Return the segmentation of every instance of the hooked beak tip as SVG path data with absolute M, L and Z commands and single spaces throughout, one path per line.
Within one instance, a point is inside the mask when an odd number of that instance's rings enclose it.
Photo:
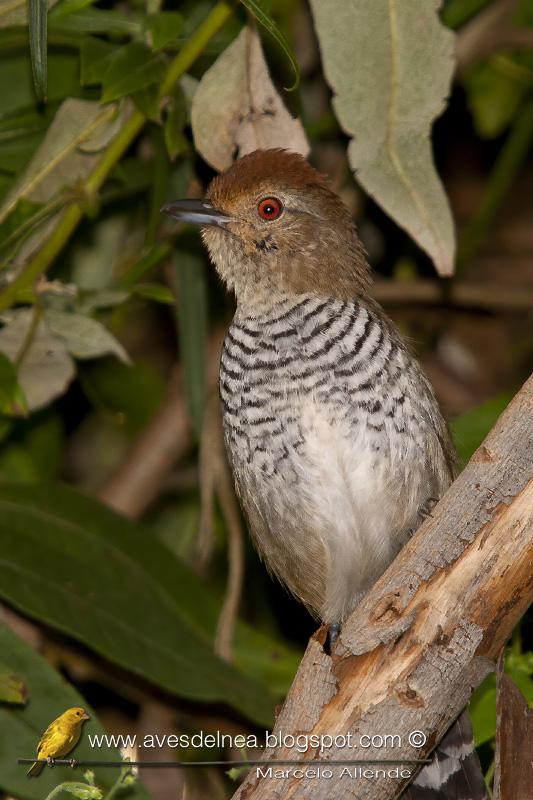
M 222 226 L 234 220 L 223 212 L 215 208 L 207 201 L 199 200 L 180 200 L 164 204 L 160 209 L 161 213 L 166 213 L 181 222 L 189 223 L 201 226 Z

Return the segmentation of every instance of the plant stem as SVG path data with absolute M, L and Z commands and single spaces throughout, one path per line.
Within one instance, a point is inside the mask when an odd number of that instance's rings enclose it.
M 41 317 L 41 310 L 36 303 L 33 307 L 31 314 L 32 314 L 29 326 L 23 340 L 21 347 L 14 360 L 15 366 L 19 369 L 23 362 L 33 342 Z
M 71 781 L 73 782 L 65 782 L 58 785 L 46 796 L 45 800 L 52 800 L 64 791 L 68 791 L 72 794 L 69 789 L 81 789 L 86 790 L 91 788 L 89 784 L 81 782 Z
M 533 132 L 533 103 L 529 102 L 520 112 L 499 154 L 495 165 L 488 180 L 484 195 L 476 212 L 465 229 L 460 242 L 457 260 L 459 268 L 471 260 L 477 253 L 510 186 L 514 180 L 530 148 Z
M 32 285 L 39 275 L 46 270 L 68 241 L 84 214 L 85 207 L 84 203 L 75 203 L 64 212 L 52 234 L 39 251 L 18 276 L 0 293 L 0 312 L 12 305 L 21 291 Z M 189 68 L 203 51 L 210 40 L 224 24 L 231 15 L 233 8 L 226 0 L 221 0 L 186 43 L 170 64 L 161 88 L 161 96 L 172 89 L 176 80 Z M 136 110 L 112 142 L 85 181 L 84 189 L 87 195 L 95 194 L 106 180 L 110 172 L 140 132 L 146 120 L 145 116 Z
M 493 796 L 492 788 L 492 784 L 494 776 L 495 766 L 495 760 L 493 759 L 484 777 L 487 793 L 489 800 L 492 800 Z

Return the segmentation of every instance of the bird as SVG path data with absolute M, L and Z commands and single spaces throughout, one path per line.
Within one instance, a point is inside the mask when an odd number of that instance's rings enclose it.
M 40 738 L 37 748 L 37 761 L 33 763 L 27 773 L 28 777 L 37 777 L 41 772 L 44 766 L 44 758 L 51 765 L 54 759 L 64 757 L 76 746 L 80 738 L 83 722 L 91 718 L 82 707 L 74 707 L 66 710 L 52 722 L 48 726 Z
M 219 277 L 236 299 L 236 311 L 222 348 L 219 381 L 224 440 L 236 487 L 254 544 L 267 567 L 312 614 L 328 626 L 331 649 L 343 623 L 391 562 L 451 483 L 456 473 L 456 455 L 431 385 L 399 331 L 370 293 L 371 273 L 366 254 L 349 211 L 329 183 L 303 156 L 281 148 L 249 152 L 212 180 L 203 200 L 175 200 L 161 209 L 178 220 L 200 226 L 202 238 Z M 434 765 L 423 768 L 409 798 L 485 798 L 485 788 L 473 744 L 470 723 L 465 716 L 452 728 Z M 470 783 L 469 794 L 457 794 L 457 771 Z

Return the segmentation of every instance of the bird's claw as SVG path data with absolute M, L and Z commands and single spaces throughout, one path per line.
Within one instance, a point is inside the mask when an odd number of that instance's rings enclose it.
M 69 764 L 72 769 L 74 769 L 78 764 L 77 760 L 75 758 L 71 758 L 69 761 Z
M 337 640 L 341 630 L 341 626 L 339 622 L 334 622 L 329 625 L 328 636 L 327 642 L 329 655 L 331 654 L 334 646 Z
M 50 756 L 49 755 L 46 759 L 47 765 L 49 767 L 53 767 L 55 762 L 54 763 L 54 758 L 53 758 Z

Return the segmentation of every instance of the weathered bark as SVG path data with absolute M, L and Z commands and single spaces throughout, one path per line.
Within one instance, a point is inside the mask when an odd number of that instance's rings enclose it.
M 316 748 L 300 755 L 295 748 L 277 747 L 266 750 L 264 760 L 299 759 L 304 767 L 326 766 L 325 759 L 425 759 L 467 702 L 472 692 L 484 678 L 533 596 L 533 545 L 532 418 L 533 380 L 532 376 L 499 419 L 497 424 L 436 508 L 348 620 L 331 657 L 323 651 L 325 632 L 321 629 L 310 641 L 296 677 L 274 729 L 274 733 L 347 735 L 351 731 L 355 743 L 362 734 L 399 734 L 402 743 L 393 749 L 332 747 L 320 754 Z M 339 776 L 343 767 L 333 767 L 333 778 L 262 777 L 255 767 L 233 797 L 243 800 L 320 800 L 324 798 L 368 798 L 384 800 L 398 796 L 403 784 L 394 778 L 381 778 L 376 781 Z M 417 750 L 409 744 L 408 733 L 416 730 L 426 733 L 426 744 Z
M 510 677 L 504 674 L 503 658 L 500 658 L 498 666 L 497 717 L 497 728 L 493 800 L 505 800 L 510 797 L 519 800 L 533 797 L 533 763 L 531 754 L 533 739 L 533 709 L 529 708 L 525 699 Z

